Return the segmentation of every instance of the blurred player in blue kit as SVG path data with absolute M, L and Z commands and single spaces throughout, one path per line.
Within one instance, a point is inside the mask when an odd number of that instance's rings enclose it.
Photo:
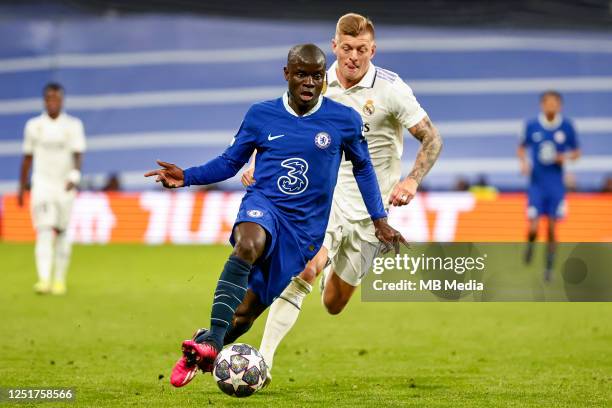
M 521 139 L 517 154 L 520 160 L 521 172 L 529 178 L 527 215 L 529 220 L 528 245 L 525 254 L 525 262 L 530 264 L 533 253 L 533 244 L 537 237 L 538 226 L 540 217 L 544 216 L 548 218 L 548 241 L 544 277 L 547 282 L 551 279 L 556 243 L 556 221 L 565 215 L 565 205 L 564 164 L 570 160 L 576 160 L 580 155 L 578 140 L 575 130 L 570 120 L 561 115 L 563 99 L 560 93 L 551 90 L 543 93 L 540 99 L 541 112 L 537 118 L 527 121 Z M 527 159 L 527 149 L 530 149 L 530 160 Z
M 183 170 L 173 164 L 157 162 L 163 168 L 146 173 L 168 188 L 215 183 L 232 177 L 247 163 L 253 152 L 257 151 L 255 177 L 259 182 L 249 187 L 242 201 L 230 240 L 234 247 L 218 281 L 212 306 L 210 329 L 198 331 L 192 340 L 185 340 L 182 345 L 183 355 L 172 370 L 171 383 L 178 387 L 187 385 L 200 369 L 210 372 L 214 360 L 222 346 L 243 334 L 249 328 L 235 323 L 235 313 L 239 305 L 262 313 L 317 253 L 322 244 L 330 213 L 332 199 L 342 155 L 353 163 L 353 173 L 370 216 L 374 223 L 377 238 L 389 248 L 405 241 L 401 234 L 387 224 L 386 213 L 362 129 L 362 119 L 355 110 L 321 96 L 326 70 L 325 54 L 316 46 L 308 44 L 293 47 L 289 52 L 284 74 L 289 90 L 280 98 L 255 104 L 248 111 L 238 132 L 225 152 L 204 165 Z

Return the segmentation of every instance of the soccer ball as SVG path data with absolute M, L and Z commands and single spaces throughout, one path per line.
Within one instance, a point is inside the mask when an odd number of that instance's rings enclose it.
M 247 344 L 239 343 L 229 345 L 220 351 L 214 362 L 212 376 L 221 390 L 228 395 L 240 398 L 249 396 L 261 389 L 266 379 L 268 368 L 262 356 L 257 349 Z

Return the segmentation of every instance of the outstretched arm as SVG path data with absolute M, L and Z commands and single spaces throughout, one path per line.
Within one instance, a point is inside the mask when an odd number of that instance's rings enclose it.
M 216 183 L 227 179 L 235 175 L 238 171 L 247 161 L 234 160 L 229 158 L 225 153 L 201 166 L 192 167 L 184 170 L 173 164 L 157 160 L 157 164 L 163 168 L 145 173 L 145 177 L 157 176 L 155 182 L 161 182 L 164 187 L 169 188 L 173 188 L 186 187 L 192 185 L 204 185 Z
M 242 168 L 256 148 L 256 138 L 257 130 L 252 124 L 251 111 L 249 111 L 236 135 L 225 152 L 216 158 L 200 166 L 193 167 L 183 170 L 174 164 L 158 161 L 156 162 L 163 168 L 145 173 L 145 177 L 156 176 L 156 181 L 161 183 L 167 188 L 173 188 L 184 187 L 192 185 L 204 185 L 216 183 L 232 177 Z
M 429 118 L 427 116 L 413 127 L 409 128 L 409 132 L 422 144 L 417 154 L 413 168 L 406 178 L 402 180 L 395 186 L 389 199 L 389 203 L 395 206 L 407 205 L 416 194 L 419 185 L 436 161 L 441 151 L 443 144 L 441 136 Z
M 203 165 L 189 168 L 184 171 L 184 186 L 195 185 L 204 185 L 216 183 L 232 177 L 246 164 L 252 151 L 246 154 L 246 158 L 238 156 L 233 157 L 227 152 Z

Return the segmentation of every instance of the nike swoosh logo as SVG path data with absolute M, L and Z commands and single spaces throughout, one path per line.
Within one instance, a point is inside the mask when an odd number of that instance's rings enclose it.
M 285 136 L 284 134 L 273 136 L 270 134 L 268 136 L 268 140 L 271 141 Z

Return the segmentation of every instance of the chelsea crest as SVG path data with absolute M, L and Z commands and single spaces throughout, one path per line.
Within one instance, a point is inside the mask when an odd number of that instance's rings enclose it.
M 325 149 L 329 146 L 331 142 L 331 138 L 329 134 L 325 132 L 320 132 L 318 133 L 317 133 L 314 140 L 317 147 L 321 149 Z

